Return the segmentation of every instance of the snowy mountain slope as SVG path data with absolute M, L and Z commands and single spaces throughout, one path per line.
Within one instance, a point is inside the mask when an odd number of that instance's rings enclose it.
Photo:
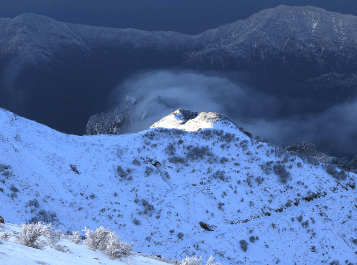
M 151 129 L 134 134 L 116 135 L 78 136 L 62 134 L 40 124 L 24 119 L 4 110 L 0 110 L 0 196 L 1 200 L 0 213 L 7 223 L 35 222 L 39 221 L 50 222 L 65 232 L 80 231 L 86 226 L 93 230 L 101 225 L 108 227 L 122 237 L 124 241 L 134 242 L 134 251 L 163 256 L 177 260 L 196 255 L 202 256 L 205 261 L 212 255 L 223 264 L 273 264 L 279 261 L 283 264 L 310 264 L 314 262 L 347 261 L 357 263 L 357 235 L 355 224 L 357 206 L 355 184 L 356 174 L 345 173 L 337 169 L 332 176 L 326 172 L 326 168 L 315 160 L 306 157 L 302 160 L 299 156 L 276 146 L 250 138 L 248 133 L 238 128 L 223 115 L 208 113 L 199 114 L 185 110 L 178 110 L 153 125 Z

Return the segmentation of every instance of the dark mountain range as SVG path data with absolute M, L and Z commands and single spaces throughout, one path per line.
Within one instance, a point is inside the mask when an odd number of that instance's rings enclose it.
M 222 26 L 193 36 L 172 32 L 149 32 L 132 29 L 114 29 L 72 24 L 59 22 L 47 17 L 30 14 L 24 14 L 11 19 L 0 19 L 0 106 L 61 131 L 83 135 L 89 115 L 106 110 L 108 97 L 114 87 L 135 72 L 145 69 L 181 68 L 236 73 L 245 73 L 244 82 L 268 93 L 291 96 L 317 98 L 322 102 L 317 111 L 323 109 L 332 102 L 343 100 L 355 94 L 357 62 L 357 17 L 330 12 L 314 7 L 294 7 L 280 6 L 276 8 L 264 10 L 244 20 Z

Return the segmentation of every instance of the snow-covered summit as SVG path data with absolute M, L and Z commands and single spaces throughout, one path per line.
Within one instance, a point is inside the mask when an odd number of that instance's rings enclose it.
M 157 122 L 150 126 L 150 129 L 160 127 L 166 128 L 179 129 L 187 131 L 197 131 L 201 129 L 209 128 L 216 129 L 222 129 L 233 128 L 238 129 L 238 127 L 224 115 L 213 112 L 202 112 L 199 114 L 186 109 L 179 109 L 164 117 Z

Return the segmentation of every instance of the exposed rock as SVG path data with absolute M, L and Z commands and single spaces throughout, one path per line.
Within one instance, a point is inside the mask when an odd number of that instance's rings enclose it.
M 98 114 L 91 116 L 87 124 L 86 131 L 86 135 L 110 134 L 114 134 L 116 135 L 126 133 L 130 126 L 130 122 L 129 111 L 136 103 L 136 98 L 129 96 L 128 95 L 123 105 L 118 107 L 112 111 L 105 113 Z
M 0 223 L 4 223 L 4 220 L 2 216 L 0 216 Z

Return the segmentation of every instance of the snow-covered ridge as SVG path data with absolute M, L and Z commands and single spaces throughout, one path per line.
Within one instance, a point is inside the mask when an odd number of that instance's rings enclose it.
M 62 134 L 40 124 L 17 116 L 0 109 L 0 213 L 7 223 L 17 224 L 40 221 L 51 224 L 64 232 L 81 231 L 85 226 L 93 230 L 102 225 L 116 232 L 125 241 L 134 243 L 134 251 L 180 260 L 197 255 L 205 261 L 212 255 L 222 264 L 311 264 L 317 262 L 357 262 L 356 254 L 357 248 L 355 221 L 357 213 L 356 188 L 356 175 L 350 172 L 345 173 L 338 168 L 327 172 L 326 167 L 317 161 L 252 138 L 220 115 L 205 113 L 198 115 L 178 111 L 164 118 L 151 129 L 134 134 L 114 135 L 78 136 Z M 10 245 L 4 241 L 0 248 L 0 252 L 9 253 L 1 250 Z
M 212 112 L 203 112 L 199 114 L 196 112 L 192 112 L 189 110 L 183 109 L 179 109 L 174 112 L 164 117 L 157 122 L 153 124 L 150 128 L 154 128 L 161 127 L 166 128 L 179 129 L 187 131 L 196 131 L 208 128 L 217 129 L 217 130 L 226 129 L 238 129 L 238 127 L 224 115 Z

